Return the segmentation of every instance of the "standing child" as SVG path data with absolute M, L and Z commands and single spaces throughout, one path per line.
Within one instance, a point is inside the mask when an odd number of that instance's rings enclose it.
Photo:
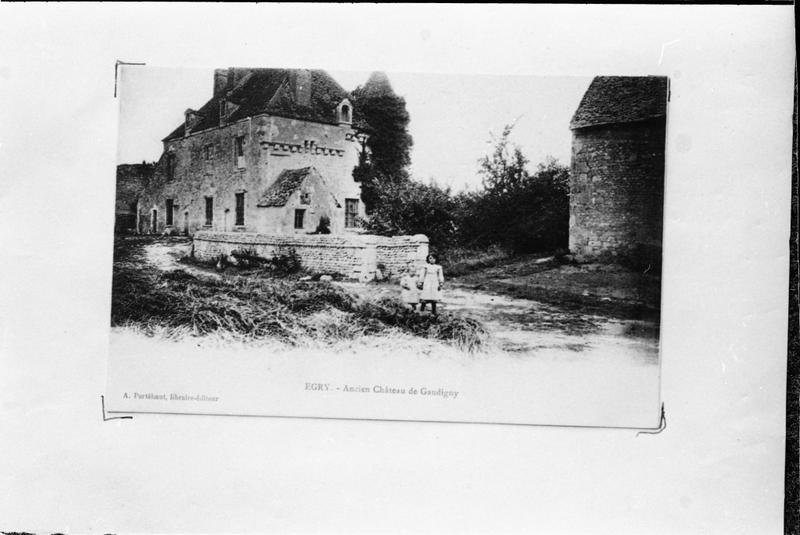
M 433 315 L 437 315 L 437 304 L 441 299 L 441 290 L 444 280 L 442 267 L 436 263 L 436 257 L 430 253 L 427 258 L 427 262 L 419 271 L 418 277 L 421 282 L 420 307 L 420 312 L 424 311 L 426 304 L 430 303 L 431 307 L 431 311 Z
M 414 272 L 414 264 L 409 262 L 400 281 L 401 287 L 401 300 L 408 305 L 415 311 L 420 299 L 419 296 L 419 290 L 417 284 L 417 279 Z

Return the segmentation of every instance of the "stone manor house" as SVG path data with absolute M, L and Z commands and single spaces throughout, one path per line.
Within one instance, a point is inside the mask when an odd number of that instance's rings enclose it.
M 256 68 L 229 68 L 215 70 L 212 97 L 200 109 L 186 109 L 184 122 L 163 139 L 163 153 L 135 206 L 135 229 L 141 233 L 171 233 L 193 235 L 198 231 L 247 232 L 270 234 L 306 234 L 314 232 L 323 217 L 329 218 L 331 234 L 344 234 L 355 230 L 357 220 L 363 213 L 359 184 L 353 180 L 352 171 L 358 162 L 363 140 L 352 127 L 353 109 L 346 91 L 323 70 Z
M 215 70 L 212 98 L 197 110 L 186 109 L 184 122 L 163 139 L 163 154 L 154 166 L 143 164 L 117 166 L 116 230 L 121 233 L 180 234 L 193 237 L 192 255 L 204 261 L 245 249 L 267 258 L 293 250 L 306 268 L 319 272 L 334 273 L 369 281 L 379 273 L 396 275 L 410 263 L 421 264 L 427 255 L 428 239 L 423 235 L 386 237 L 364 234 L 358 230 L 358 219 L 364 215 L 360 184 L 352 178 L 367 139 L 353 127 L 353 106 L 346 91 L 323 70 L 259 68 L 232 68 Z M 373 90 L 392 91 L 386 75 L 374 72 L 363 87 Z M 329 221 L 329 233 L 318 233 L 323 217 Z

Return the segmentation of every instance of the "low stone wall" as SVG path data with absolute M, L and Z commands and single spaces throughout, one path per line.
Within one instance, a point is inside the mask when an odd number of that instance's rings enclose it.
M 294 250 L 300 259 L 303 266 L 311 271 L 326 273 L 338 273 L 346 277 L 359 280 L 372 280 L 375 276 L 378 263 L 383 264 L 395 277 L 408 262 L 422 263 L 428 252 L 428 239 L 423 235 L 391 237 L 368 235 L 274 235 L 238 232 L 199 231 L 194 234 L 194 256 L 201 260 L 210 260 L 222 254 L 228 255 L 235 250 L 252 250 L 259 256 L 269 258 Z
M 428 253 L 428 238 L 424 235 L 388 237 L 376 236 L 376 263 L 384 266 L 387 274 L 394 278 L 398 278 L 410 262 L 418 266 L 424 264 Z

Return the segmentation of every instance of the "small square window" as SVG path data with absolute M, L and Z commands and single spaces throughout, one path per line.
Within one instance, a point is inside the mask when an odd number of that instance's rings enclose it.
M 300 203 L 304 205 L 309 205 L 311 202 L 311 193 L 309 192 L 302 192 L 300 196 Z
M 294 217 L 294 229 L 304 229 L 304 223 L 305 209 L 296 209 Z

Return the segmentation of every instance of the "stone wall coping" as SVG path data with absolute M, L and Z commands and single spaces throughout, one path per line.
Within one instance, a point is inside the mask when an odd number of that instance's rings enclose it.
M 277 244 L 286 246 L 294 244 L 303 246 L 336 247 L 360 247 L 375 246 L 379 247 L 396 246 L 405 243 L 411 244 L 428 243 L 428 238 L 421 234 L 390 237 L 365 234 L 327 235 L 293 235 L 267 234 L 247 232 L 204 231 L 197 231 L 194 235 L 195 240 L 232 243 L 247 245 L 252 244 Z

